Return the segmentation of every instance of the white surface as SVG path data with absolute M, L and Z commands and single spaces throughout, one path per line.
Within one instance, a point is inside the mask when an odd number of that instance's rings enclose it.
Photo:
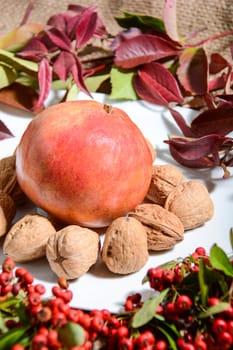
M 123 102 L 115 101 L 109 101 L 105 95 L 99 94 L 94 94 L 93 97 L 97 100 L 103 102 L 108 102 L 125 110 L 146 136 L 157 150 L 157 155 L 156 164 L 172 164 L 178 166 L 188 179 L 194 179 L 202 181 L 207 187 L 215 206 L 215 213 L 213 219 L 200 228 L 186 232 L 184 240 L 175 246 L 175 248 L 169 251 L 161 253 L 151 253 L 149 260 L 145 267 L 137 273 L 126 276 L 118 276 L 113 274 L 108 271 L 101 261 L 97 264 L 86 274 L 75 281 L 70 283 L 70 288 L 74 294 L 72 305 L 86 309 L 99 308 L 97 309 L 107 308 L 114 312 L 120 310 L 128 294 L 136 292 L 140 292 L 145 297 L 153 293 L 148 284 L 142 285 L 142 280 L 149 268 L 179 257 L 183 257 L 193 252 L 197 246 L 202 246 L 209 250 L 214 243 L 218 243 L 228 254 L 232 251 L 230 242 L 229 233 L 230 229 L 233 225 L 232 217 L 233 191 L 233 176 L 226 180 L 221 179 L 223 174 L 221 169 L 204 169 L 200 170 L 181 167 L 172 159 L 169 153 L 168 147 L 163 141 L 167 139 L 169 134 L 179 134 L 179 131 L 170 115 L 167 111 L 160 107 L 149 104 L 142 101 L 135 102 L 127 101 Z M 0 158 L 13 154 L 16 147 L 24 130 L 30 121 L 31 115 L 0 104 L 0 118 L 8 127 L 16 137 L 0 141 Z M 50 296 L 51 287 L 56 283 L 56 277 L 51 271 L 45 258 L 40 260 L 26 264 L 20 264 L 32 272 L 37 281 L 44 284 L 47 290 L 46 296 Z M 188 118 L 192 117 L 193 112 L 186 109 L 179 110 Z M 4 257 L 0 249 L 0 263 L 3 261 Z M 80 93 L 79 98 L 81 99 L 88 98 L 84 95 Z M 26 213 L 31 208 L 25 208 Z M 22 215 L 23 211 L 17 214 Z

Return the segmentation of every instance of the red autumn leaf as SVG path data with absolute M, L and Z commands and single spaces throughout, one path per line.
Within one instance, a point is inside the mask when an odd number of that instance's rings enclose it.
M 227 67 L 229 67 L 231 66 L 229 62 L 221 55 L 218 53 L 212 53 L 210 57 L 209 70 L 210 74 L 216 74 L 218 73 Z
M 165 143 L 169 144 L 170 151 L 175 160 L 181 164 L 185 166 L 192 167 L 210 167 L 214 166 L 219 165 L 220 161 L 219 155 L 218 153 L 219 147 L 226 139 L 216 134 L 211 134 L 198 139 L 190 140 L 180 137 L 175 138 L 168 140 L 164 140 Z
M 71 44 L 71 42 L 68 36 L 62 31 L 54 27 L 53 27 L 48 30 L 47 31 L 46 33 L 51 42 L 60 49 L 70 51 L 72 47 Z
M 177 55 L 181 52 L 174 47 L 166 40 L 154 35 L 148 34 L 141 34 L 135 37 L 134 37 L 122 42 L 116 50 L 115 55 L 114 61 L 116 65 L 121 67 L 125 69 L 133 68 L 137 66 L 157 60 L 163 58 Z
M 33 107 L 33 109 L 34 111 L 40 109 L 43 105 L 50 91 L 52 80 L 52 74 L 51 72 L 49 63 L 47 59 L 45 58 L 43 58 L 40 63 L 39 66 L 38 74 L 39 92 L 39 97 L 36 103 Z
M 173 40 L 179 42 L 179 36 L 177 28 L 177 24 L 176 7 L 176 0 L 165 0 L 165 2 L 163 10 L 163 19 L 166 30 L 167 35 Z
M 152 84 L 152 88 L 159 93 L 168 103 L 171 102 L 183 103 L 183 97 L 179 88 L 177 81 L 168 69 L 167 69 L 161 64 L 157 62 L 151 62 L 150 64 L 146 64 L 142 66 L 138 72 L 139 76 L 149 82 L 147 83 Z
M 0 119 L 0 140 L 5 140 L 3 139 L 9 138 L 15 136 L 12 133 L 2 121 Z
M 181 84 L 185 90 L 197 95 L 205 95 L 208 91 L 208 63 L 206 54 L 203 48 L 186 48 L 179 57 L 179 66 L 177 70 L 177 75 L 179 80 Z
M 134 87 L 137 94 L 140 98 L 146 101 L 159 105 L 163 106 L 168 107 L 168 103 L 165 98 L 161 95 L 159 91 L 156 90 L 153 84 L 153 81 L 150 76 L 149 76 L 145 73 L 139 71 L 134 80 Z
M 224 136 L 230 133 L 233 129 L 233 108 L 225 108 L 221 107 L 219 108 L 206 110 L 200 114 L 192 121 L 191 125 L 191 129 L 196 136 L 199 137 L 203 136 L 207 134 L 218 134 Z
M 53 69 L 54 71 L 60 79 L 65 81 L 68 77 L 71 71 L 72 67 L 76 62 L 73 54 L 69 52 L 65 51 L 62 51 L 56 58 L 55 63 L 54 61 Z
M 78 49 L 82 46 L 87 43 L 88 40 L 92 37 L 95 32 L 97 24 L 97 14 L 94 6 L 91 6 L 83 11 L 76 26 L 75 31 L 76 45 L 76 49 Z
M 90 34 L 96 37 L 101 37 L 107 33 L 106 30 L 105 26 L 103 22 L 99 17 L 96 11 L 96 7 L 95 6 L 85 7 L 78 5 L 69 5 L 68 10 L 68 11 L 64 13 L 68 16 L 69 16 L 69 20 L 67 20 L 67 25 L 66 30 L 70 38 L 73 39 L 75 38 L 75 35 L 78 35 L 77 31 L 77 27 L 81 25 L 84 25 L 80 22 L 85 22 L 84 24 L 85 28 L 83 28 L 80 34 L 80 37 L 84 36 L 83 35 L 83 29 L 87 32 L 92 32 L 94 33 Z M 96 20 L 93 24 L 93 20 L 96 15 Z
M 66 15 L 66 13 L 62 13 L 58 14 L 51 16 L 47 22 L 47 25 L 54 27 L 55 27 L 61 31 L 65 33 L 66 33 L 67 21 L 70 16 Z
M 169 110 L 173 118 L 180 129 L 183 132 L 184 136 L 189 137 L 193 137 L 195 136 L 192 131 L 190 127 L 188 126 L 183 117 L 178 111 L 172 108 L 169 108 Z
M 47 47 L 40 41 L 39 36 L 34 38 L 33 38 L 30 40 L 29 41 L 21 51 L 17 53 L 17 57 L 18 56 L 22 58 L 38 62 L 48 53 Z
M 75 56 L 76 64 L 73 65 L 71 69 L 71 72 L 74 80 L 78 87 L 85 93 L 91 97 L 92 97 L 85 84 L 83 76 L 82 66 L 78 58 L 78 57 Z

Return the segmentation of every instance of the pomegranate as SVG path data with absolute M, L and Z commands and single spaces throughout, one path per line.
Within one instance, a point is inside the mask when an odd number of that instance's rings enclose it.
M 21 139 L 16 152 L 16 170 L 18 181 L 22 189 L 32 202 L 47 212 L 67 223 L 78 224 L 88 227 L 105 227 L 114 219 L 125 214 L 139 204 L 145 197 L 151 180 L 152 170 L 152 156 L 148 144 L 141 131 L 123 110 L 91 100 L 80 100 L 60 103 L 49 107 L 40 113 L 30 122 Z

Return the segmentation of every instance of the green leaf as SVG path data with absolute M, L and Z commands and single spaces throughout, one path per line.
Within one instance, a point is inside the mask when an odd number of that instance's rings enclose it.
M 79 91 L 80 91 L 79 86 L 78 88 L 77 84 L 74 83 L 71 87 L 66 95 L 66 101 L 72 101 L 77 100 L 77 96 Z
M 229 259 L 223 249 L 218 246 L 216 245 L 218 244 L 214 244 L 211 249 L 210 252 L 210 261 L 211 263 L 214 268 L 222 271 L 228 276 L 233 277 L 233 267 Z
M 133 80 L 135 73 L 134 71 L 125 71 L 116 67 L 111 68 L 110 76 L 112 88 L 110 96 L 111 99 L 120 99 L 137 100 L 138 98 L 134 89 L 133 84 Z
M 38 89 L 38 81 L 37 77 L 33 77 L 29 75 L 24 73 L 25 72 L 20 72 L 17 77 L 15 81 L 17 83 L 25 86 L 30 87 L 36 90 Z
M 136 27 L 144 31 L 151 29 L 161 32 L 165 33 L 165 28 L 163 20 L 159 18 L 146 15 L 136 14 L 132 14 L 128 12 L 124 12 L 123 11 L 124 17 L 115 17 L 115 19 L 120 26 L 124 28 L 127 28 Z
M 204 259 L 201 259 L 199 262 L 199 266 L 198 277 L 200 289 L 201 295 L 201 301 L 203 305 L 206 305 L 207 300 L 208 296 L 208 291 L 209 289 L 208 284 L 206 280 L 206 268 L 205 264 Z
M 166 338 L 172 350 L 176 350 L 178 349 L 176 343 L 175 338 L 178 334 L 177 330 L 175 333 L 177 334 L 171 334 L 170 335 L 171 331 L 174 333 L 175 328 L 174 330 L 174 328 L 172 324 L 170 330 L 168 324 L 167 326 L 168 330 L 166 329 L 165 328 L 163 324 L 163 327 L 159 326 L 157 327 L 160 331 Z M 173 336 L 175 335 L 175 337 Z
M 23 326 L 21 327 L 13 328 L 7 331 L 7 333 L 3 334 L 0 338 L 0 349 L 8 350 L 11 349 L 12 345 L 13 345 L 21 341 L 25 336 L 26 331 L 29 329 L 29 326 Z
M 108 78 L 109 80 L 109 74 L 105 74 L 101 75 L 91 76 L 85 79 L 86 87 L 87 85 L 88 90 L 92 92 L 96 92 L 99 88 L 103 82 L 105 82 Z
M 0 62 L 0 89 L 1 89 L 10 85 L 14 82 L 17 77 L 17 74 L 15 70 L 11 67 Z
M 33 73 L 37 73 L 38 69 L 38 64 L 32 61 L 23 59 L 16 57 L 14 53 L 9 52 L 5 50 L 1 50 L 0 48 L 0 61 L 2 61 L 5 63 L 10 65 L 19 71 L 23 71 L 29 73 L 29 74 L 33 72 Z
M 224 302 L 220 302 L 219 304 L 209 307 L 206 311 L 202 312 L 197 316 L 200 318 L 206 318 L 215 314 L 220 313 L 226 310 L 231 306 L 230 303 Z
M 78 324 L 72 322 L 68 322 L 62 327 L 58 330 L 59 339 L 64 346 L 68 348 L 73 347 L 71 346 L 82 345 L 85 341 L 85 332 L 83 328 Z
M 148 323 L 155 315 L 157 308 L 166 296 L 168 292 L 168 289 L 166 289 L 154 297 L 152 298 L 148 298 L 144 303 L 142 307 L 137 311 L 133 317 L 132 322 L 132 326 L 133 328 L 137 328 L 142 326 Z
M 233 228 L 231 228 L 230 231 L 230 239 L 232 250 L 233 248 Z

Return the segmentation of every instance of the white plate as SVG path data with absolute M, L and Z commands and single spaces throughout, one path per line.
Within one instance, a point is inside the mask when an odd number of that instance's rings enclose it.
M 149 268 L 179 257 L 184 257 L 193 252 L 197 246 L 202 246 L 209 250 L 215 242 L 228 253 L 232 253 L 229 232 L 233 224 L 232 218 L 233 198 L 233 176 L 226 180 L 221 179 L 223 174 L 221 169 L 203 170 L 185 168 L 178 165 L 171 157 L 167 146 L 163 141 L 167 139 L 169 134 L 179 134 L 179 130 L 168 112 L 164 108 L 141 101 L 134 102 L 130 101 L 121 102 L 109 100 L 107 96 L 102 94 L 93 94 L 94 99 L 103 102 L 110 103 L 125 110 L 157 150 L 156 164 L 172 164 L 178 166 L 187 178 L 199 180 L 207 186 L 215 206 L 214 218 L 201 227 L 187 232 L 183 241 L 176 245 L 174 249 L 161 253 L 152 253 L 146 266 L 137 273 L 125 276 L 118 276 L 110 273 L 100 261 L 87 273 L 75 281 L 70 283 L 70 288 L 74 294 L 72 305 L 83 309 L 106 308 L 115 313 L 121 309 L 127 296 L 132 293 L 139 292 L 146 298 L 153 293 L 148 284 L 142 285 L 142 280 Z M 0 105 L 0 118 L 16 136 L 0 142 L 0 158 L 11 155 L 14 151 L 21 136 L 31 119 L 31 115 L 15 109 Z M 56 282 L 56 277 L 51 271 L 45 258 L 26 264 L 20 264 L 32 272 L 37 282 L 43 283 L 47 290 L 46 296 L 51 296 L 51 288 Z M 194 112 L 187 109 L 179 109 L 185 117 L 190 118 L 194 117 Z M 20 216 L 32 208 L 26 207 L 24 211 L 18 212 Z M 80 94 L 78 99 L 87 99 L 86 95 Z M 0 263 L 5 259 L 0 250 Z M 55 101 L 49 100 L 48 104 Z

